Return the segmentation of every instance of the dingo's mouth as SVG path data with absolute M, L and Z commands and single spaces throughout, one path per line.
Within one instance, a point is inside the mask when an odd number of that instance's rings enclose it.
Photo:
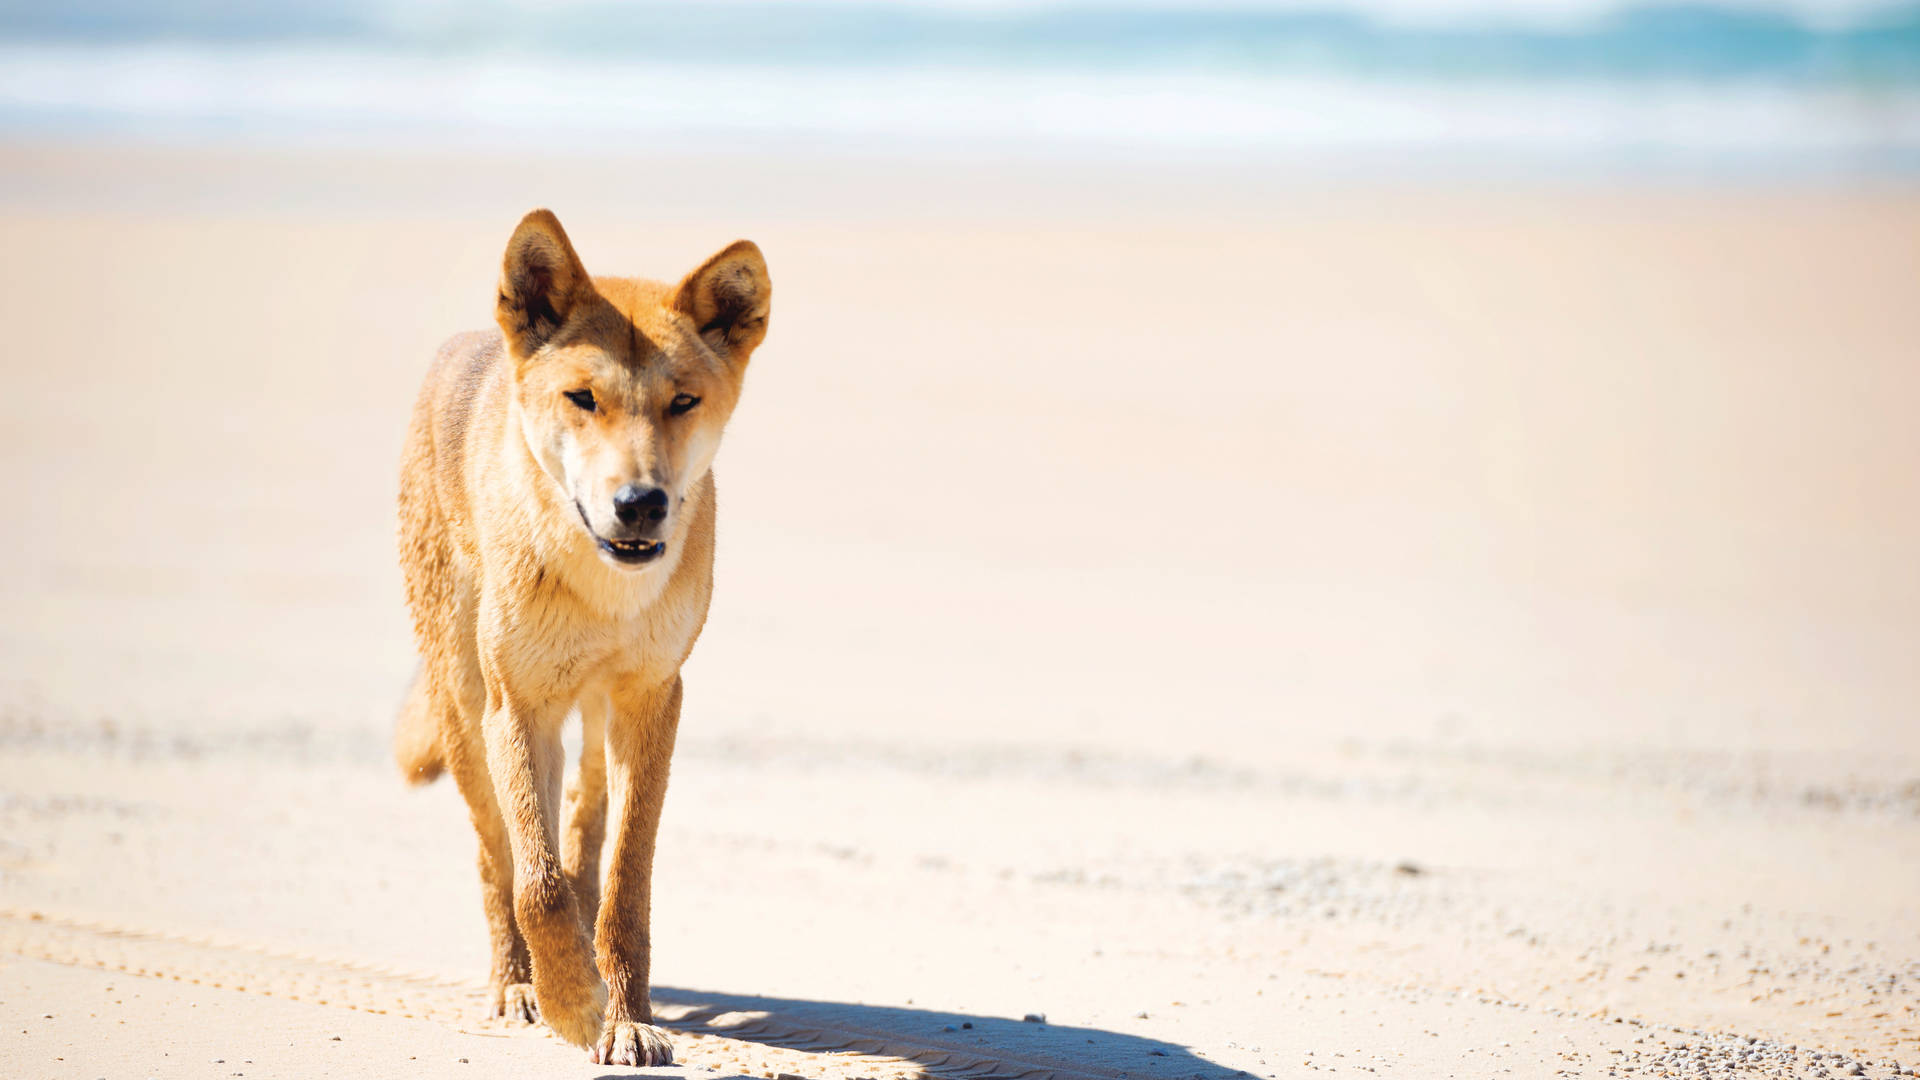
M 583 507 L 575 500 L 576 511 L 587 531 L 603 552 L 621 564 L 635 566 L 642 565 L 657 559 L 666 552 L 665 541 L 637 540 L 610 540 L 599 535 L 594 529 Z
M 662 541 L 633 540 L 623 541 L 610 540 L 596 536 L 597 543 L 602 550 L 623 564 L 638 565 L 652 561 L 666 552 L 666 544 Z

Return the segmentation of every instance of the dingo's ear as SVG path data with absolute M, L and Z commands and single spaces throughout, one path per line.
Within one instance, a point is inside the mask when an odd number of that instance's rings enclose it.
M 765 337 L 770 306 L 770 281 L 760 249 L 750 241 L 739 240 L 708 259 L 678 285 L 672 302 L 675 309 L 689 316 L 709 345 L 733 361 L 744 362 Z
M 591 286 L 585 270 L 555 214 L 541 208 L 528 213 L 518 225 L 505 250 L 495 316 L 513 355 L 522 359 L 532 354 L 564 325 L 572 308 Z

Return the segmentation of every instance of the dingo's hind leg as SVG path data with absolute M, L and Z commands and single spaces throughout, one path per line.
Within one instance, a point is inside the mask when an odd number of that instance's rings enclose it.
M 582 729 L 582 744 L 577 773 L 566 783 L 565 814 L 562 836 L 562 867 L 577 902 L 585 929 L 591 934 L 597 918 L 600 893 L 600 866 L 605 836 L 607 806 L 605 732 L 609 705 L 605 694 L 595 691 L 584 695 L 578 705 Z
M 465 738 L 446 740 L 448 765 L 466 802 L 479 842 L 478 861 L 484 909 L 490 937 L 489 1015 L 532 1024 L 540 1019 L 533 990 L 529 950 L 515 919 L 513 904 L 513 858 L 506 826 L 498 807 L 476 723 L 466 729 Z
M 544 704 L 517 693 L 505 684 L 488 692 L 489 710 L 483 722 L 488 770 L 510 844 L 514 868 L 512 913 L 532 958 L 531 970 L 542 1020 L 566 1041 L 589 1047 L 601 1028 L 607 994 L 593 963 L 592 942 L 580 919 L 577 903 L 560 861 L 558 837 L 560 782 L 565 760 L 559 730 L 572 703 Z
M 485 692 L 474 644 L 474 597 L 464 589 L 455 603 L 442 684 L 448 688 L 441 708 L 439 744 L 442 758 L 466 803 L 479 845 L 477 861 L 490 940 L 489 1015 L 516 1022 L 537 1023 L 539 1014 L 533 989 L 530 953 L 513 908 L 514 865 L 507 826 L 497 801 L 482 734 Z

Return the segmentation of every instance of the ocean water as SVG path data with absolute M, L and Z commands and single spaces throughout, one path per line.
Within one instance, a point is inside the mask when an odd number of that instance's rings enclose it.
M 0 134 L 459 144 L 519 139 L 555 146 L 666 139 L 692 150 L 774 145 L 889 153 L 989 150 L 999 154 L 1328 163 L 1380 170 L 1454 167 L 1920 175 L 1920 5 L 1640 5 L 1514 0 L 1493 6 L 1366 3 L 1224 7 L 895 3 L 442 3 L 435 0 L 363 0 L 332 4 L 145 3 L 81 0 L 65 5 L 0 5 Z

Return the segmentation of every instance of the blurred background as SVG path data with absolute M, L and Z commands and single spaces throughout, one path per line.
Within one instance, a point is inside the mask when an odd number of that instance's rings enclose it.
M 1916 598 L 1913 396 L 1914 180 L 1920 173 L 1920 7 L 1890 2 L 1620 5 L 1592 0 L 1362 0 L 1333 4 L 573 3 L 120 4 L 91 1 L 0 10 L 0 196 L 10 204 L 16 326 L 13 446 L 56 467 L 13 471 L 37 511 L 8 532 L 25 566 L 81 563 L 16 579 L 24 614 L 59 576 L 138 575 L 164 550 L 251 615 L 262 595 L 233 574 L 248 561 L 302 598 L 352 606 L 332 629 L 383 648 L 296 650 L 287 674 L 331 702 L 311 718 L 386 711 L 333 664 L 401 682 L 410 662 L 387 550 L 393 451 L 420 366 L 446 333 L 485 323 L 500 234 L 530 205 L 556 207 L 598 271 L 671 276 L 737 234 L 758 238 L 782 272 L 782 329 L 738 426 L 742 568 L 804 591 L 716 624 L 732 635 L 828 602 L 830 622 L 789 643 L 821 683 L 741 692 L 740 715 L 771 715 L 789 695 L 829 693 L 882 715 L 926 691 L 974 729 L 1095 738 L 1205 694 L 1224 741 L 1249 722 L 1520 713 L 1550 704 L 1556 732 L 1627 707 L 1652 731 L 1723 715 L 1759 724 L 1816 711 L 1846 731 L 1907 725 Z M 23 618 L 13 630 L 23 692 L 97 658 Z M 900 663 L 847 678 L 872 632 L 894 640 L 902 619 L 934 635 Z M 899 576 L 882 606 L 835 603 L 834 565 Z M 996 629 L 1009 607 L 1049 626 L 1046 662 Z M 84 694 L 126 693 L 159 707 L 151 680 L 85 680 Z M 232 694 L 233 659 L 188 649 L 227 675 L 164 675 Z M 843 493 L 830 514 L 803 508 L 821 483 Z
M 722 3 L 449 3 L 430 0 L 156 4 L 85 1 L 59 5 L 10 4 L 0 22 L 8 38 L 0 102 L 14 131 L 320 142 L 481 146 L 536 133 L 544 147 L 602 148 L 636 138 L 671 138 L 678 150 L 764 148 L 896 153 L 954 152 L 1218 161 L 1279 161 L 1319 169 L 1462 169 L 1855 174 L 1914 167 L 1919 139 L 1920 7 L 1887 0 L 1627 4 L 1612 0 L 1242 0 L 1196 6 L 1121 0 L 1021 4 L 988 0 Z
M 1920 283 L 1920 6 L 1895 0 L 1681 3 L 1545 0 L 995 3 L 124 3 L 0 4 L 0 310 L 9 328 L 0 411 L 0 559 L 0 817 L 6 904 L 475 976 L 485 963 L 464 825 L 453 791 L 402 792 L 383 745 L 414 658 L 391 544 L 399 445 L 414 390 L 439 340 L 488 323 L 501 246 L 527 208 L 552 206 L 593 272 L 673 279 L 737 236 L 763 246 L 777 287 L 772 326 L 718 465 L 723 501 L 716 605 L 695 659 L 662 848 L 655 977 L 674 986 L 1015 1015 L 1034 1007 L 1088 1029 L 1115 1070 L 1149 1037 L 1267 1077 L 1332 1038 L 1381 1069 L 1490 1053 L 1525 1076 L 1623 1043 L 1607 1017 L 1920 1061 Z M 207 797 L 225 808 L 290 803 L 271 821 L 198 811 Z

